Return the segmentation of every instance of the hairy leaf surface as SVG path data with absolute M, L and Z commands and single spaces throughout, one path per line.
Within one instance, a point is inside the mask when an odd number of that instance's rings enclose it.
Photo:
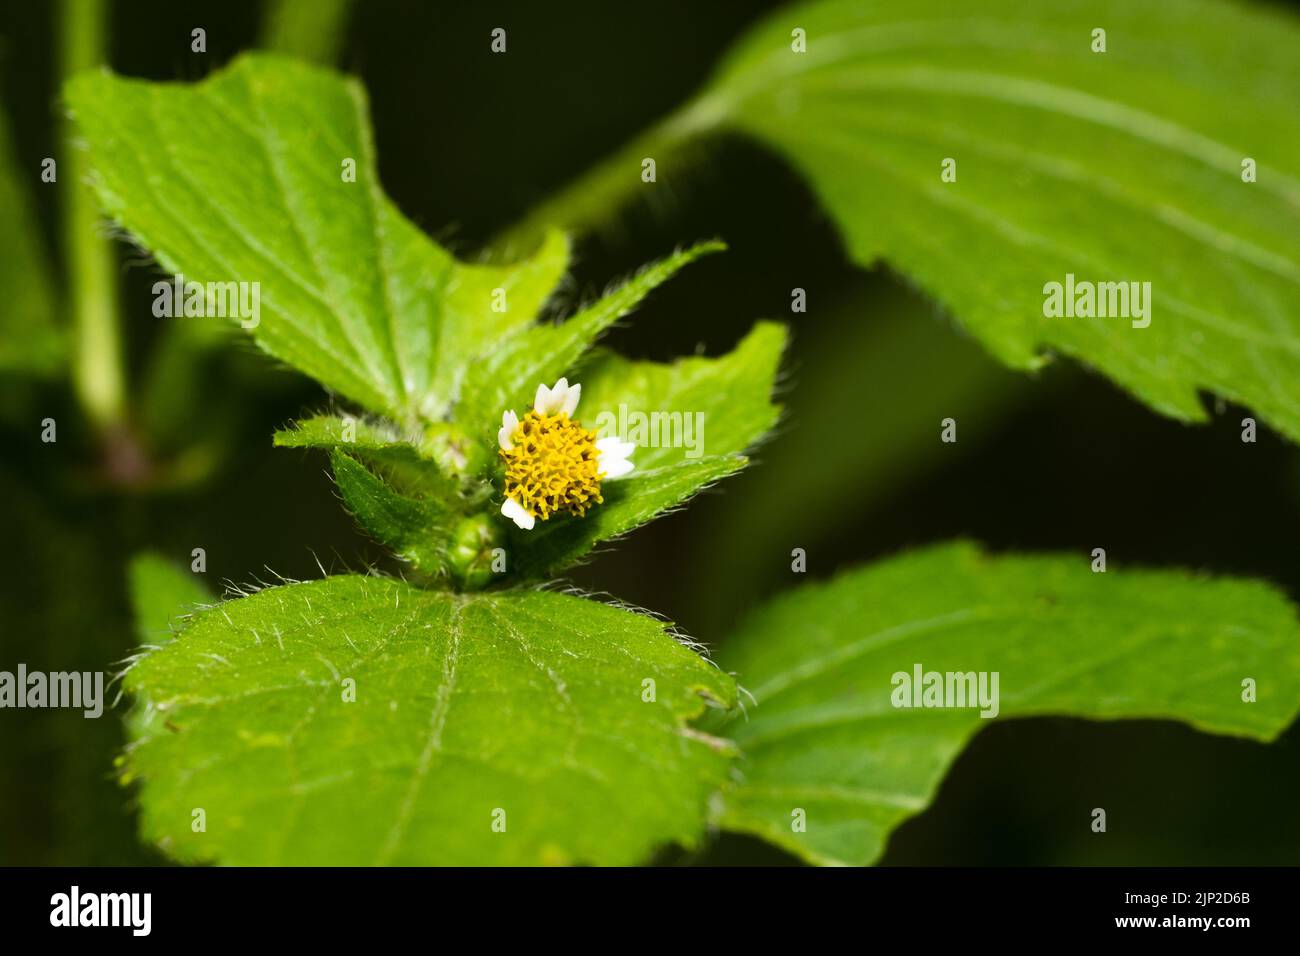
M 386 414 L 403 423 L 440 418 L 453 405 L 469 363 L 534 318 L 568 267 L 568 243 L 561 234 L 551 232 L 532 258 L 509 267 L 460 263 L 404 217 L 380 189 L 365 94 L 359 83 L 321 69 L 267 54 L 249 54 L 198 84 L 163 84 L 120 78 L 107 73 L 81 75 L 69 82 L 65 94 L 91 152 L 96 188 L 105 207 L 168 271 L 199 283 L 256 282 L 260 291 L 260 320 L 251 333 L 265 350 L 374 412 Z M 504 297 L 507 309 L 493 308 Z
M 688 723 L 711 703 L 727 707 L 735 700 L 732 680 L 665 632 L 664 625 L 647 617 L 577 597 L 549 592 L 511 591 L 469 596 L 419 590 L 392 579 L 346 576 L 264 590 L 195 616 L 180 638 L 136 663 L 124 680 L 148 716 L 126 759 L 127 776 L 140 779 L 145 834 L 180 859 L 242 864 L 632 864 L 669 842 L 692 843 L 703 829 L 706 803 L 724 777 L 731 756 L 725 743 L 692 730 Z M 206 812 L 206 832 L 193 832 L 192 809 Z M 348 681 L 355 681 L 355 701 L 346 700 Z

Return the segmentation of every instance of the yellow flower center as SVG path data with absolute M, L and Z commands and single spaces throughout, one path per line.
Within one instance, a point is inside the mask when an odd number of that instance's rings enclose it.
M 569 513 L 582 516 L 591 505 L 603 502 L 598 471 L 599 452 L 596 446 L 596 432 L 587 430 L 563 413 L 546 417 L 531 410 L 520 422 L 511 437 L 514 448 L 499 452 L 506 465 L 505 493 L 540 520 L 548 520 L 553 513 Z

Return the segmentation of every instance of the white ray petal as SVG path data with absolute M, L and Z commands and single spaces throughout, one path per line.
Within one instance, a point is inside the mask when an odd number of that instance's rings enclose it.
M 564 414 L 572 418 L 576 410 L 580 398 L 581 390 L 581 383 L 576 383 L 569 387 L 561 408 Z
M 514 445 L 511 437 L 518 426 L 518 418 L 513 409 L 503 412 L 501 427 L 498 432 L 498 441 L 501 451 L 509 451 L 513 449 Z
M 512 520 L 520 528 L 524 530 L 532 530 L 535 524 L 535 517 L 512 498 L 506 498 L 502 505 L 501 510 L 502 515 Z
M 553 388 L 548 388 L 543 384 L 539 384 L 535 397 L 534 408 L 538 415 L 547 416 L 554 415 L 562 411 L 568 398 L 569 388 L 567 378 L 561 377 Z
M 624 442 L 616 437 L 611 436 L 597 440 L 596 445 L 602 457 L 608 456 L 616 458 L 628 458 L 638 446 L 634 443 Z
M 614 458 L 607 460 L 602 456 L 600 467 L 600 477 L 609 480 L 615 480 L 633 471 L 635 467 L 634 463 L 624 458 Z

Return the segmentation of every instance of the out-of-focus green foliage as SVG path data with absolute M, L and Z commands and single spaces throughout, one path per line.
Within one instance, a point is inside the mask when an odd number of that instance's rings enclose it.
M 210 604 L 212 599 L 210 593 L 193 572 L 157 554 L 145 553 L 134 558 L 129 567 L 129 589 L 138 638 L 142 645 L 157 645 L 169 642 L 182 627 L 186 616 L 198 608 Z
M 87 718 L 77 709 L 6 709 L 0 722 L 0 753 L 4 753 L 5 783 L 0 789 L 0 860 L 7 865 L 121 865 L 157 861 L 141 848 L 136 837 L 130 796 L 111 779 L 112 758 L 123 742 L 122 711 L 113 707 L 117 691 L 108 680 L 135 640 L 129 609 L 121 592 L 124 561 L 115 523 L 103 520 L 103 501 L 73 500 L 32 487 L 6 468 L 0 470 L 0 495 L 6 503 L 3 528 L 23 565 L 8 570 L 5 587 L 0 587 L 0 616 L 4 661 L 0 669 L 13 671 L 18 662 L 46 672 L 105 672 L 103 711 L 99 718 Z
M 1052 392 L 1054 384 L 1027 380 L 998 365 L 964 335 L 955 333 L 916 295 L 893 287 L 867 294 L 861 288 L 817 305 L 818 321 L 798 324 L 795 333 L 796 352 L 785 391 L 786 417 L 777 438 L 760 449 L 756 466 L 746 470 L 744 487 L 715 501 L 706 520 L 708 540 L 746 542 L 693 581 L 692 595 L 703 610 L 702 634 L 729 627 L 728 607 L 739 607 L 791 581 L 790 562 L 795 548 L 803 549 L 809 575 L 822 576 L 835 570 L 828 563 L 835 539 L 844 540 L 895 494 L 977 453 L 1005 429 L 1016 411 Z M 940 442 L 943 420 L 957 421 L 959 441 Z M 717 594 L 728 594 L 731 602 L 717 601 Z
M 994 719 L 1052 714 L 1107 718 L 1149 717 L 1184 720 L 1201 730 L 1271 740 L 1295 718 L 1300 708 L 1300 628 L 1294 608 L 1275 590 L 1257 582 L 1123 568 L 1093 573 L 1086 556 L 991 557 L 964 543 L 923 550 L 792 591 L 755 611 L 725 646 L 725 662 L 755 699 L 745 718 L 731 720 L 725 728 L 744 752 L 741 782 L 728 792 L 721 825 L 761 836 L 816 863 L 866 864 L 878 857 L 892 828 L 927 806 L 950 763 L 985 721 L 969 698 L 955 708 L 940 688 L 936 709 L 898 707 L 899 674 L 999 675 L 991 709 Z M 791 828 L 795 808 L 806 812 L 806 829 Z M 1247 701 L 1246 678 L 1255 689 Z
M 21 176 L 10 142 L 7 119 L 0 114 L 0 219 L 5 225 L 0 238 L 0 295 L 5 300 L 0 312 L 0 373 L 13 371 L 38 375 L 49 375 L 63 368 L 66 344 L 55 321 L 55 297 L 50 267 L 33 216 L 28 189 L 40 181 L 40 170 Z
M 299 58 L 328 65 L 337 60 L 346 36 L 352 0 L 269 0 L 265 5 L 262 45 L 268 49 Z

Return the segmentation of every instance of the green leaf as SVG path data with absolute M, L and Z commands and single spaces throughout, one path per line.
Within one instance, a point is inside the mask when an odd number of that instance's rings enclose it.
M 387 420 L 362 418 L 346 415 L 317 415 L 274 433 L 274 444 L 278 447 L 305 448 L 344 452 L 369 463 L 402 468 L 408 479 L 426 490 L 451 495 L 458 490 L 455 479 L 477 474 L 489 457 L 488 450 L 470 441 L 459 426 L 446 422 L 432 423 L 422 429 L 400 429 Z
M 4 224 L 0 241 L 0 293 L 4 298 L 4 307 L 0 309 L 0 372 L 13 371 L 42 375 L 52 374 L 63 367 L 66 343 L 55 321 L 55 297 L 51 272 L 32 208 L 27 183 L 39 184 L 39 170 L 22 177 L 10 143 L 7 120 L 0 115 L 0 219 Z
M 687 723 L 709 704 L 732 705 L 734 682 L 645 616 L 567 595 L 529 590 L 467 596 L 416 589 L 396 580 L 350 576 L 264 590 L 196 616 L 180 639 L 140 659 L 123 680 L 152 717 L 127 754 L 127 778 L 140 777 L 144 833 L 179 859 L 245 865 L 636 863 L 667 842 L 692 843 L 703 829 L 707 802 L 725 777 L 731 757 L 727 744 L 694 730 Z M 205 809 L 206 832 L 191 830 L 193 808 Z M 355 680 L 355 702 L 344 699 L 348 679 Z
M 170 641 L 179 630 L 183 619 L 197 608 L 212 603 L 211 595 L 198 577 L 185 567 L 152 553 L 144 553 L 134 557 L 129 566 L 129 590 L 138 640 L 144 645 L 155 645 Z
M 947 768 L 970 737 L 988 723 L 976 709 L 908 709 L 892 706 L 897 672 L 998 672 L 999 719 L 1048 714 L 1103 718 L 1174 718 L 1209 732 L 1272 740 L 1300 711 L 1300 624 L 1284 596 L 1263 583 L 1119 567 L 1093 574 L 1087 556 L 989 557 L 967 543 L 927 549 L 792 591 L 758 610 L 726 644 L 726 661 L 756 700 L 746 718 L 726 727 L 744 753 L 741 782 L 727 797 L 722 826 L 757 834 L 815 863 L 867 864 L 879 856 L 892 827 L 927 806 Z M 806 833 L 792 832 L 792 810 L 806 811 Z M 1257 701 L 1243 701 L 1245 678 L 1257 682 Z
M 481 436 L 495 444 L 495 433 L 507 408 L 520 410 L 532 404 L 538 384 L 551 385 L 572 368 L 603 332 L 635 309 L 648 294 L 693 260 L 727 248 L 719 241 L 702 242 L 643 268 L 638 274 L 561 324 L 539 323 L 513 335 L 469 371 L 461 404 L 455 416 L 471 436 Z
M 1258 6 L 1200 0 L 1079 0 L 1029 4 L 1016 0 L 875 0 L 831 0 L 783 8 L 743 38 L 701 97 L 682 111 L 671 130 L 735 129 L 779 151 L 805 175 L 839 228 L 853 260 L 865 267 L 885 259 L 939 299 L 998 359 L 1020 370 L 1037 367 L 1044 351 L 1065 353 L 1099 370 L 1159 412 L 1187 422 L 1206 419 L 1198 388 L 1250 406 L 1295 441 L 1300 435 L 1300 142 L 1300 30 L 1294 17 Z M 1135 329 L 1128 318 L 1046 318 L 1044 286 L 1070 275 L 1087 282 L 1150 282 L 1150 326 Z M 941 161 L 956 160 L 956 182 L 941 182 Z M 1094 28 L 1106 29 L 1107 52 L 1092 52 Z M 1245 158 L 1257 162 L 1257 182 L 1242 181 Z M 795 29 L 806 31 L 806 53 L 793 50 Z
M 347 508 L 367 533 L 414 567 L 436 576 L 443 574 L 458 515 L 469 504 L 480 503 L 486 488 L 471 487 L 467 494 L 454 475 L 444 472 L 415 442 L 421 440 L 414 430 L 403 432 L 388 422 L 347 416 L 319 415 L 295 423 L 291 428 L 275 432 L 275 446 L 329 450 L 335 480 Z
M 639 446 L 632 456 L 638 468 L 653 469 L 682 463 L 707 455 L 727 455 L 746 451 L 776 424 L 781 410 L 771 399 L 787 337 L 784 325 L 773 322 L 759 322 L 731 353 L 718 358 L 690 357 L 668 364 L 633 361 L 608 352 L 598 353 L 572 376 L 583 388 L 577 416 L 589 427 L 598 429 L 600 437 L 615 436 Z
M 161 84 L 125 79 L 106 73 L 81 75 L 68 83 L 65 95 L 90 149 L 97 191 L 105 207 L 168 271 L 196 282 L 259 282 L 261 318 L 251 332 L 264 350 L 364 406 L 406 424 L 442 418 L 454 402 L 467 366 L 534 318 L 568 266 L 568 242 L 558 233 L 549 234 L 533 258 L 509 267 L 459 263 L 405 219 L 380 188 L 365 96 L 359 84 L 330 72 L 270 55 L 246 55 L 197 85 Z M 355 162 L 355 182 L 346 176 L 348 160 Z
M 425 571 L 435 574 L 444 568 L 453 529 L 448 503 L 454 494 L 454 487 L 438 488 L 438 479 L 432 465 L 425 463 L 429 471 L 423 471 L 414 457 L 404 463 L 399 460 L 383 461 L 384 451 L 354 457 L 341 449 L 330 453 L 334 477 L 348 509 L 361 526 L 378 541 L 387 546 L 400 558 Z M 434 487 L 413 488 L 419 479 L 404 481 L 399 471 L 402 464 L 422 477 L 427 477 Z M 380 466 L 378 474 L 361 462 L 360 456 Z
M 526 578 L 547 579 L 580 560 L 601 542 L 613 539 L 676 507 L 711 484 L 738 471 L 746 465 L 748 459 L 738 455 L 711 456 L 632 474 L 623 479 L 602 484 L 604 503 L 592 509 L 582 518 L 563 516 L 539 523 L 531 532 L 511 528 L 512 553 L 518 556 L 513 571 Z
M 352 416 L 321 414 L 295 422 L 291 427 L 276 431 L 273 440 L 275 447 L 324 449 L 348 448 L 374 451 L 410 446 L 417 437 L 412 433 L 403 433 L 392 424 L 379 419 L 373 420 Z
M 677 506 L 704 487 L 739 470 L 747 461 L 739 454 L 756 444 L 777 422 L 781 408 L 770 400 L 787 334 L 779 323 L 759 323 L 731 353 L 718 358 L 691 357 L 669 364 L 635 362 L 607 352 L 594 352 L 573 376 L 584 388 L 577 413 L 581 421 L 604 437 L 616 437 L 639 445 L 631 457 L 637 469 L 624 479 L 603 483 L 604 503 L 581 518 L 560 516 L 525 532 L 511 531 L 520 574 L 532 577 L 549 577 L 581 558 L 598 543 L 620 535 Z

